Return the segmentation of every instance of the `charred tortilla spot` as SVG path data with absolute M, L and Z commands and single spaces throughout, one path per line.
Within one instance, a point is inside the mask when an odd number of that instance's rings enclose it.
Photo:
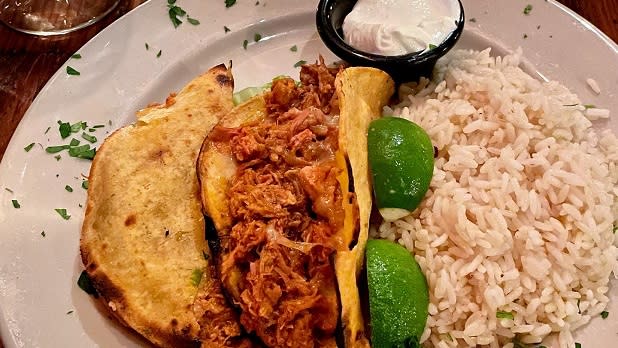
M 90 263 L 87 267 L 87 270 L 91 272 L 94 271 L 98 268 L 97 264 L 93 262 L 94 263 Z
M 150 155 L 150 159 L 154 162 L 159 162 L 163 164 L 165 164 L 165 159 L 164 161 L 165 156 L 168 152 L 168 149 L 158 149 L 160 150 L 153 151 Z
M 129 227 L 130 226 L 134 225 L 136 222 L 136 218 L 135 214 L 128 215 L 124 222 L 125 226 Z
M 216 76 L 216 81 L 223 87 L 228 86 L 232 86 L 232 80 L 229 76 L 222 74 Z
M 184 335 L 188 335 L 191 331 L 191 326 L 187 324 L 186 326 L 181 329 L 181 331 Z
M 165 107 L 169 107 L 175 104 L 176 103 L 175 96 L 176 98 L 176 93 L 171 93 L 166 99 L 165 103 Z
M 177 326 L 178 324 L 178 322 L 176 318 L 172 318 L 174 319 L 171 319 L 170 324 L 173 326 Z

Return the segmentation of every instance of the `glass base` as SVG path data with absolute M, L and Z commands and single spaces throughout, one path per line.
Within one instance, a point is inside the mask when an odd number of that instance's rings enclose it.
M 41 36 L 48 36 L 66 34 L 81 29 L 97 22 L 102 18 L 109 14 L 118 4 L 120 0 L 51 0 L 6 0 L 0 2 L 0 20 L 13 29 L 24 33 Z

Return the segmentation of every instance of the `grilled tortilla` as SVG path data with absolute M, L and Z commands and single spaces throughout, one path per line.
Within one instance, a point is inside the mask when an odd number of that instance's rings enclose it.
M 360 347 L 370 345 L 365 335 L 356 280 L 362 265 L 371 209 L 371 192 L 368 174 L 366 135 L 369 122 L 381 114 L 381 110 L 393 93 L 394 83 L 386 73 L 372 68 L 349 68 L 338 72 L 335 79 L 328 81 L 329 73 L 322 69 L 312 75 L 303 68 L 300 79 L 313 85 L 299 92 L 293 88 L 293 81 L 275 81 L 270 94 L 255 97 L 229 113 L 205 140 L 198 161 L 198 173 L 204 210 L 212 219 L 222 246 L 216 261 L 221 281 L 233 302 L 241 308 L 241 322 L 251 332 L 255 332 L 267 346 L 306 346 L 334 346 L 332 326 L 332 308 L 336 309 L 335 318 L 340 315 L 347 347 Z M 315 146 L 325 146 L 336 153 L 302 163 Z M 319 143 L 330 141 L 333 118 L 324 115 L 338 110 L 334 147 Z M 334 265 L 315 261 L 313 254 L 317 247 L 318 254 L 335 255 Z M 341 305 L 339 309 L 336 292 L 329 269 L 334 269 Z M 279 106 L 297 98 L 292 109 Z M 318 293 L 303 293 L 304 284 Z M 286 138 L 292 150 L 278 149 L 286 146 Z M 340 207 L 327 207 L 333 202 L 339 202 Z M 322 119 L 323 124 L 309 121 L 315 118 Z M 349 192 L 351 180 L 355 191 Z M 280 162 L 280 157 L 293 157 Z M 298 216 L 299 211 L 311 216 Z M 318 267 L 315 272 L 306 267 Z M 299 160 L 298 166 L 289 164 Z M 322 232 L 325 225 L 330 232 Z M 264 122 L 264 127 L 253 127 Z
M 90 170 L 87 206 L 81 234 L 80 246 L 83 264 L 102 300 L 116 319 L 135 330 L 157 346 L 168 347 L 184 347 L 199 346 L 204 333 L 200 332 L 199 315 L 216 313 L 227 315 L 220 325 L 232 327 L 227 332 L 231 335 L 239 334 L 240 328 L 233 313 L 221 305 L 220 287 L 213 281 L 207 260 L 209 252 L 204 235 L 204 219 L 202 214 L 195 163 L 204 138 L 221 117 L 232 109 L 233 80 L 230 71 L 223 65 L 219 65 L 193 80 L 178 93 L 167 98 L 165 104 L 151 106 L 138 112 L 136 123 L 120 129 L 107 138 L 97 153 Z M 195 312 L 192 305 L 197 297 Z

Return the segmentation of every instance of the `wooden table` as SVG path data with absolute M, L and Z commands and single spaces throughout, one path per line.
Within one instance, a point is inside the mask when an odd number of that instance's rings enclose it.
M 116 19 L 145 1 L 143 0 L 122 0 L 120 4 L 112 14 L 99 23 L 85 29 L 57 38 L 40 38 L 16 32 L 0 23 L 0 161 L 15 129 L 26 111 L 39 91 L 53 74 L 68 58 L 72 53 L 76 51 L 93 36 Z M 594 24 L 616 42 L 618 42 L 618 0 L 597 0 L 593 1 L 571 0 L 558 0 Z

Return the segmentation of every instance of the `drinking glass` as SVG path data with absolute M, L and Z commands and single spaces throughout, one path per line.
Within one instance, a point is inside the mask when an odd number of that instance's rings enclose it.
M 120 0 L 0 0 L 0 20 L 14 29 L 26 33 L 43 36 L 63 34 L 77 30 L 92 24 L 104 17 L 114 9 Z

